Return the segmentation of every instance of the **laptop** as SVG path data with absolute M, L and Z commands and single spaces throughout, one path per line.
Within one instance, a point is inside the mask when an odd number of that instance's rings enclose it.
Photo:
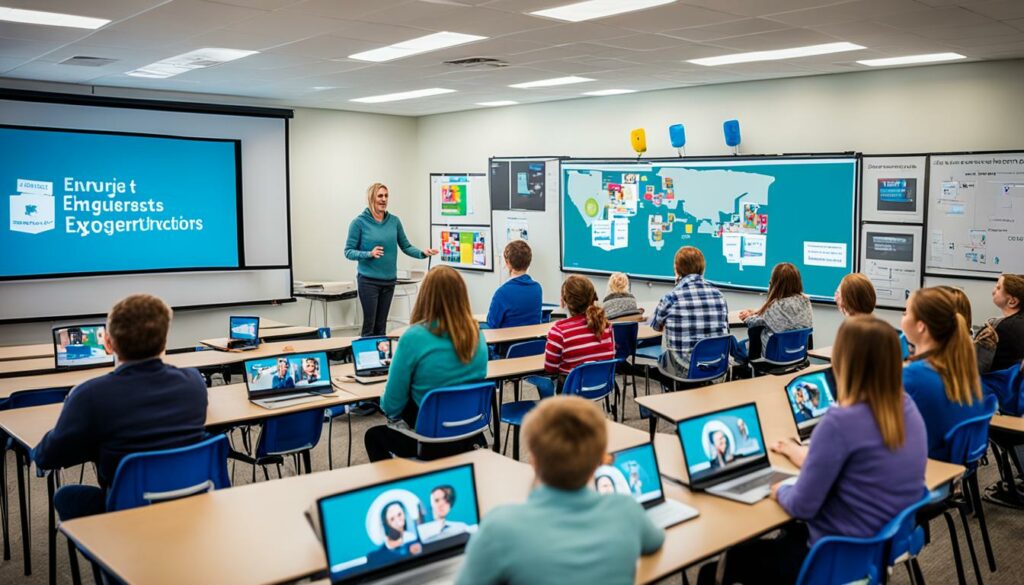
M 808 442 L 814 428 L 825 414 L 835 403 L 836 385 L 832 369 L 828 368 L 820 371 L 797 376 L 786 385 L 787 399 L 802 443 Z
M 599 467 L 595 472 L 592 487 L 601 493 L 620 493 L 632 496 L 635 500 L 643 506 L 649 518 L 658 526 L 665 529 L 698 516 L 699 512 L 691 507 L 674 500 L 666 500 L 653 443 L 646 443 L 638 446 L 621 450 L 611 454 L 611 463 Z
M 453 583 L 463 561 L 466 544 L 479 527 L 479 508 L 472 464 L 418 474 L 324 497 L 317 500 L 315 513 L 309 516 L 322 539 L 331 583 L 335 585 L 359 583 L 389 584 L 410 583 Z
M 287 354 L 244 361 L 245 378 L 249 400 L 262 407 L 270 409 L 285 407 L 320 400 L 323 395 L 333 393 L 328 359 L 325 351 Z
M 52 336 L 54 345 L 55 369 L 75 369 L 108 366 L 114 365 L 115 356 L 107 351 L 104 344 L 105 332 L 105 324 L 85 324 L 52 328 Z
M 229 319 L 229 338 L 227 344 L 228 349 L 248 350 L 257 349 L 260 343 L 259 332 L 259 317 L 249 316 L 231 316 Z
M 371 384 L 386 381 L 392 358 L 393 347 L 391 338 L 380 336 L 382 337 L 368 337 L 357 339 L 352 342 L 352 351 L 355 373 L 354 377 L 357 382 L 364 384 Z
M 756 503 L 770 494 L 770 487 L 775 483 L 797 477 L 793 474 L 781 472 L 771 467 L 761 429 L 756 404 L 749 403 L 685 419 L 679 422 L 677 426 L 691 489 L 750 504 Z

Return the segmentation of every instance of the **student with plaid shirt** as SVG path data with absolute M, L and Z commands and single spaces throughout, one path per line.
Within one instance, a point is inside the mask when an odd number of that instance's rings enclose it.
M 728 310 L 725 298 L 719 290 L 704 280 L 705 259 L 698 247 L 684 246 L 677 251 L 674 258 L 674 265 L 677 282 L 675 288 L 661 299 L 652 317 L 651 326 L 658 331 L 664 331 L 665 350 L 659 361 L 659 369 L 673 378 L 687 378 L 692 348 L 703 338 L 728 335 Z

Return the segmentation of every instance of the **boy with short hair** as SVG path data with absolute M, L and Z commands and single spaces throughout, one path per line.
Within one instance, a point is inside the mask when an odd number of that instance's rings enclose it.
M 134 294 L 116 303 L 108 315 L 104 345 L 116 356 L 118 365 L 113 372 L 86 381 L 73 388 L 64 404 L 55 427 L 45 435 L 32 453 L 32 458 L 41 469 L 57 469 L 91 461 L 95 463 L 100 487 L 84 485 L 68 485 L 59 489 L 54 496 L 54 506 L 62 520 L 105 512 L 105 491 L 112 481 L 121 459 L 130 453 L 180 447 L 200 441 L 204 436 L 208 396 L 204 379 L 196 368 L 180 369 L 166 364 L 160 359 L 165 349 L 172 311 L 160 298 L 145 294 Z
M 594 403 L 575 396 L 559 396 L 543 400 L 525 419 L 522 430 L 538 482 L 524 504 L 502 506 L 493 510 L 483 519 L 477 534 L 470 539 L 464 564 L 457 581 L 458 585 L 499 583 L 537 585 L 571 583 L 634 583 L 638 556 L 656 552 L 663 544 L 664 532 L 653 524 L 637 501 L 625 494 L 601 494 L 590 488 L 594 473 L 606 456 L 607 434 L 605 417 Z
M 541 285 L 532 279 L 527 273 L 532 260 L 532 250 L 526 241 L 519 239 L 508 243 L 503 252 L 504 261 L 511 277 L 494 292 L 487 315 L 487 326 L 491 329 L 539 324 L 542 319 L 542 292 Z

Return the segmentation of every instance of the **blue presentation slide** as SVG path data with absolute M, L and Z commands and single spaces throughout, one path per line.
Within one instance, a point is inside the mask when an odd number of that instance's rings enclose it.
M 0 278 L 10 279 L 35 276 L 240 267 L 239 166 L 238 141 L 176 138 L 121 134 L 0 127 L 0 143 L 5 151 L 0 161 L 0 181 L 9 202 L 0 208 L 0 248 L 11 251 L 0 259 Z
M 721 161 L 562 163 L 562 259 L 564 269 L 607 273 L 621 271 L 639 277 L 672 280 L 674 254 L 681 246 L 695 246 L 703 251 L 707 265 L 705 277 L 713 283 L 744 289 L 767 290 L 772 267 L 779 262 L 791 262 L 800 269 L 806 293 L 815 299 L 831 300 L 842 277 L 853 271 L 856 158 L 762 158 Z
M 619 493 L 632 496 L 640 503 L 658 499 L 662 496 L 661 485 L 653 445 L 649 443 L 614 453 L 611 464 L 602 465 L 594 473 L 593 487 L 600 493 Z
M 747 462 L 752 458 L 764 455 L 766 451 L 755 405 L 746 405 L 683 421 L 678 424 L 678 430 L 691 483 L 724 470 Z
M 320 501 L 320 517 L 325 540 L 329 568 L 332 578 L 347 577 L 385 567 L 419 555 L 425 555 L 465 543 L 477 529 L 479 522 L 477 502 L 472 465 L 442 470 L 330 497 Z
M 803 428 L 807 423 L 823 416 L 828 409 L 835 404 L 835 398 L 829 379 L 827 370 L 799 376 L 788 384 L 786 388 L 789 401 L 797 426 Z
M 244 366 L 248 390 L 253 393 L 294 388 L 308 390 L 331 388 L 329 364 L 326 352 L 312 352 L 266 358 L 259 358 L 246 361 Z

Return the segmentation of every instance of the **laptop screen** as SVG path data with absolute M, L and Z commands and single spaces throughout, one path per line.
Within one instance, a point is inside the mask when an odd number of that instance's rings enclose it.
M 231 316 L 229 326 L 229 339 L 250 340 L 254 341 L 258 339 L 259 317 L 237 316 Z
M 751 403 L 684 420 L 677 425 L 691 485 L 709 480 L 762 458 L 768 459 L 756 407 Z
M 104 346 L 105 324 L 94 324 L 92 325 L 79 325 L 55 328 L 52 330 L 56 367 L 78 367 L 114 364 L 114 355 L 107 352 Z
M 835 385 L 831 368 L 822 371 L 805 374 L 794 378 L 786 387 L 787 396 L 796 425 L 801 430 L 815 425 L 818 420 L 835 404 Z
M 595 472 L 592 487 L 600 493 L 618 493 L 630 495 L 640 504 L 657 503 L 663 500 L 662 485 L 653 444 L 647 443 L 634 447 L 621 450 L 611 454 L 611 463 L 600 466 Z
M 258 396 L 264 394 L 271 394 L 290 389 L 305 390 L 317 390 L 331 387 L 329 364 L 326 352 L 314 352 L 300 353 L 248 360 L 244 364 L 247 388 L 250 396 Z
M 390 366 L 392 355 L 392 340 L 386 337 L 369 337 L 353 340 L 352 345 L 352 352 L 356 374 L 385 370 Z
M 479 512 L 472 464 L 430 472 L 326 497 L 318 501 L 320 524 L 332 583 L 339 583 L 374 572 L 395 572 L 461 551 L 479 525 Z

